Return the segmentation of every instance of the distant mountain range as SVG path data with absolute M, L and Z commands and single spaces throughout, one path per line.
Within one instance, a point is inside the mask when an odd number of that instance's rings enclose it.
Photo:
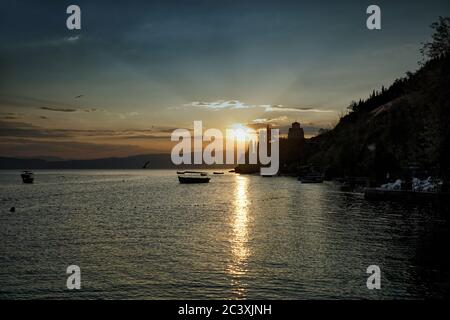
M 106 158 L 87 160 L 61 160 L 50 158 L 38 158 L 34 159 L 30 158 L 20 158 L 0 157 L 0 170 L 23 170 L 46 169 L 142 169 L 147 163 L 147 169 L 191 169 L 228 167 L 232 167 L 234 166 L 218 165 L 214 166 L 198 165 L 189 165 L 177 166 L 172 163 L 170 154 L 146 154 L 120 158 L 116 157 L 112 158 Z

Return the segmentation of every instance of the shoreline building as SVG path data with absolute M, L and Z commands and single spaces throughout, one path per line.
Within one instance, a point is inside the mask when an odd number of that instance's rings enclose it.
M 282 171 L 287 172 L 296 172 L 298 167 L 300 167 L 303 157 L 305 142 L 304 129 L 302 128 L 300 123 L 296 121 L 291 126 L 288 130 L 288 134 L 287 138 L 280 140 L 280 165 Z
M 289 128 L 288 135 L 288 140 L 303 140 L 304 142 L 304 131 L 300 123 L 296 121 L 297 122 L 292 123 L 292 126 L 293 127 Z
M 299 122 L 294 122 L 288 132 L 288 136 L 280 137 L 279 143 L 280 169 L 280 173 L 290 173 L 297 172 L 301 164 L 303 158 L 305 142 L 304 131 Z M 246 174 L 255 173 L 259 172 L 261 166 L 258 158 L 258 164 L 241 164 L 236 167 L 236 172 Z M 271 133 L 271 126 L 268 124 L 266 128 L 269 138 Z M 249 150 L 247 149 L 245 156 L 247 162 L 249 157 Z M 267 142 L 268 146 L 267 150 L 271 150 L 269 139 Z M 259 149 L 259 141 L 257 147 Z

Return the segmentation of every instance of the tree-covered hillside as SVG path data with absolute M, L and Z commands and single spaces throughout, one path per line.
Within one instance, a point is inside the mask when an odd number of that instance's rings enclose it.
M 395 80 L 391 86 L 374 92 L 368 99 L 351 103 L 349 114 L 342 118 L 334 129 L 311 139 L 307 145 L 306 156 L 306 163 L 325 167 L 329 176 L 368 176 L 380 181 L 389 173 L 390 177 L 402 174 L 404 168 L 413 166 L 426 169 L 444 177 L 449 178 L 450 160 L 450 18 L 440 17 L 439 21 L 432 25 L 434 32 L 431 42 L 424 44 L 422 51 L 424 58 L 418 71 L 414 73 L 408 72 L 405 78 Z

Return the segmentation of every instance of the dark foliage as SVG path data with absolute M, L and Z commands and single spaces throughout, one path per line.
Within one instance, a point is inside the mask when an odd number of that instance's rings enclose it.
M 419 167 L 433 174 L 450 177 L 450 56 L 449 51 L 450 35 L 449 31 L 450 19 L 440 17 L 439 22 L 433 24 L 433 42 L 425 44 L 423 51 L 430 59 L 423 63 L 420 69 L 414 73 L 408 72 L 406 77 L 395 80 L 391 86 L 373 92 L 368 99 L 352 102 L 349 108 L 351 113 L 343 117 L 334 129 L 310 140 L 306 147 L 305 153 L 306 163 L 326 168 L 330 176 L 343 176 L 347 175 L 372 177 L 376 181 L 384 181 L 388 173 L 391 178 L 401 176 L 406 167 Z

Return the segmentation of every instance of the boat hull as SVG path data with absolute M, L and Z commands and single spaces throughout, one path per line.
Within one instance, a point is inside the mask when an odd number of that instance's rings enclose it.
M 32 184 L 34 181 L 34 177 L 28 175 L 22 174 L 21 176 L 23 183 L 28 184 Z
M 211 178 L 205 177 L 194 177 L 182 176 L 178 176 L 179 182 L 182 184 L 200 184 L 209 183 L 210 179 Z

